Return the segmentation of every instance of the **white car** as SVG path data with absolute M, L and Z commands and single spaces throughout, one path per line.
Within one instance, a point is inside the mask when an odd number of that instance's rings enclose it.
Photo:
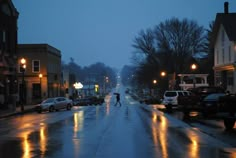
M 41 113 L 43 111 L 47 111 L 52 112 L 56 110 L 65 109 L 70 110 L 72 108 L 73 104 L 72 100 L 65 97 L 57 97 L 53 98 L 49 98 L 45 100 L 41 103 L 36 106 L 35 109 L 38 113 Z
M 171 108 L 173 106 L 178 106 L 178 96 L 190 95 L 189 94 L 189 92 L 185 91 L 179 91 L 181 90 L 177 91 L 174 90 L 170 91 L 165 91 L 163 98 L 163 100 L 162 104 L 163 104 L 167 107 Z

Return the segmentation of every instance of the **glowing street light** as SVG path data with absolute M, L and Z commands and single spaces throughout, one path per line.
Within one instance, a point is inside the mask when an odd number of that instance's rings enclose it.
M 41 81 L 43 76 L 44 75 L 40 73 L 39 75 L 40 83 L 40 98 L 42 98 L 42 90 Z
M 24 75 L 26 67 L 26 59 L 24 58 L 23 57 L 20 61 L 21 66 L 20 64 L 20 70 L 22 73 L 22 81 L 21 96 L 21 111 L 24 111 L 24 105 L 23 104 L 25 100 L 25 86 Z
M 196 79 L 194 74 L 193 76 L 193 88 L 197 87 L 196 86 Z M 192 64 L 191 67 L 191 68 L 194 72 L 197 68 L 197 65 L 196 64 Z
M 197 69 L 197 65 L 196 64 L 192 64 L 191 67 L 192 70 L 196 70 Z
M 165 77 L 166 76 L 166 72 L 162 71 L 161 74 L 162 77 Z
M 155 78 L 153 81 L 154 86 L 157 82 L 157 80 Z

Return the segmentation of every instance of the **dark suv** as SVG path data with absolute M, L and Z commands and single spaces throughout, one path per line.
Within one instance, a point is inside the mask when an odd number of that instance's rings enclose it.
M 201 86 L 203 87 L 198 87 L 190 89 L 187 90 L 191 92 L 191 95 L 187 96 L 179 96 L 178 99 L 178 103 L 180 108 L 186 113 L 187 113 L 192 110 L 198 110 L 202 111 L 202 107 L 201 105 L 204 98 L 210 94 L 217 93 L 223 93 L 225 92 L 224 88 L 220 87 L 212 86 Z
M 221 87 L 213 86 L 203 86 L 199 87 L 190 89 L 187 90 L 190 91 L 196 95 L 200 96 L 200 100 L 202 100 L 208 95 L 214 93 L 224 93 L 225 91 L 225 89 Z

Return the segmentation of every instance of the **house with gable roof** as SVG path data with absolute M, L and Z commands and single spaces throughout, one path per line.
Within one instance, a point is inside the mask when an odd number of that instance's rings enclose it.
M 213 67 L 215 74 L 215 78 L 214 76 L 216 86 L 223 86 L 226 90 L 231 92 L 232 93 L 236 93 L 236 13 L 229 13 L 228 8 L 229 3 L 225 1 L 224 6 L 224 13 L 218 13 L 216 14 L 215 23 L 213 29 L 213 31 L 211 43 L 211 47 L 214 48 L 214 67 Z

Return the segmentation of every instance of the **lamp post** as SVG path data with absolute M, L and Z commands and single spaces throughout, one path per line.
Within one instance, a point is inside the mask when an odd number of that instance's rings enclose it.
M 161 71 L 160 73 L 161 81 L 160 79 L 161 83 L 159 84 L 160 86 L 160 95 L 162 96 L 164 94 L 165 90 L 167 90 L 169 86 L 168 82 L 167 73 L 166 71 Z
M 26 61 L 23 57 L 20 61 L 21 64 L 20 69 L 22 73 L 22 81 L 21 96 L 21 111 L 24 111 L 24 107 L 25 97 L 25 86 L 24 75 L 26 67 Z
M 40 99 L 42 99 L 42 81 L 41 81 L 43 76 L 44 75 L 40 73 L 39 75 L 40 83 Z
M 152 94 L 154 97 L 155 93 L 155 89 L 157 82 L 157 80 L 155 78 L 153 81 L 153 94 Z
M 196 86 L 196 82 L 195 73 L 193 76 L 193 88 L 197 87 Z M 197 65 L 196 64 L 192 64 L 191 67 L 191 68 L 194 72 L 197 68 Z

